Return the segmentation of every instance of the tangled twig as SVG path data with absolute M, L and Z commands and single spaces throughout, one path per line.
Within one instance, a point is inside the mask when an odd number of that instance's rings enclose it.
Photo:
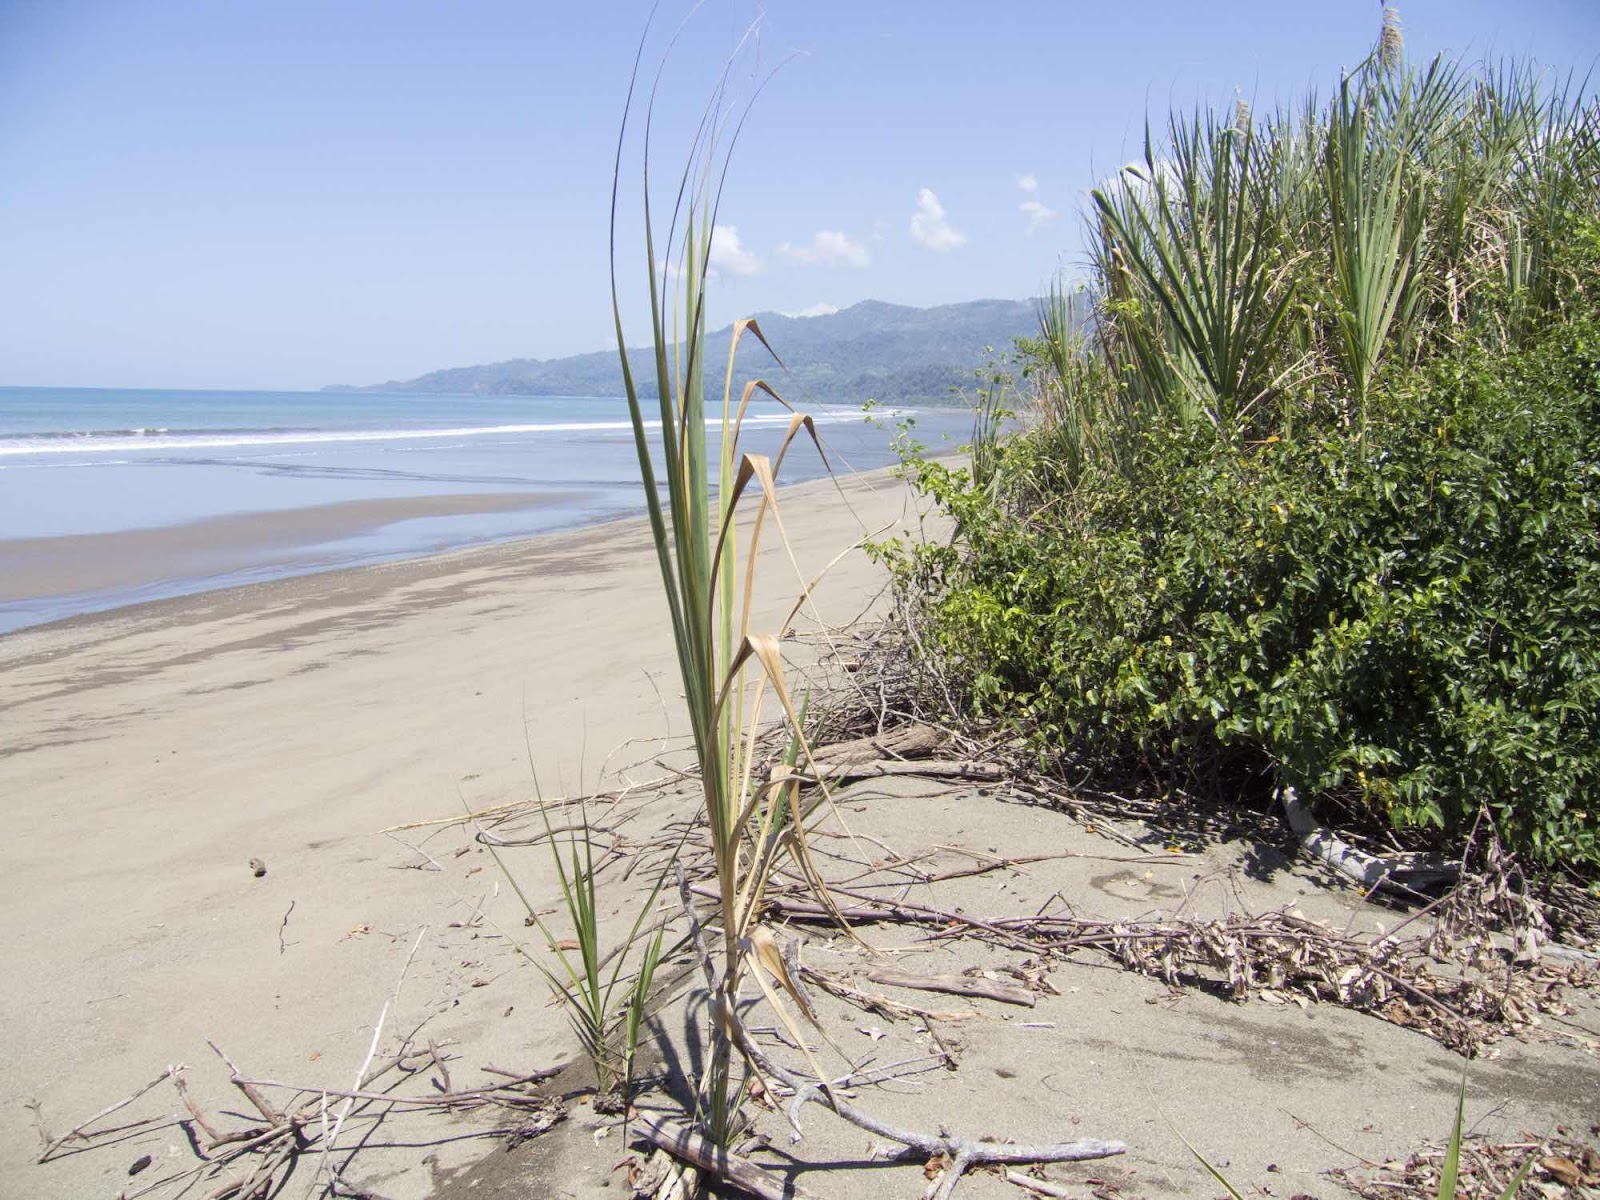
M 182 1066 L 171 1067 L 125 1099 L 103 1109 L 45 1146 L 37 1161 L 42 1165 L 69 1154 L 117 1144 L 132 1128 L 152 1129 L 167 1118 L 157 1117 L 112 1128 L 92 1128 L 170 1079 L 188 1115 L 177 1122 L 185 1127 L 196 1161 L 158 1176 L 124 1197 L 133 1200 L 174 1184 L 220 1184 L 210 1195 L 217 1200 L 246 1200 L 273 1195 L 305 1155 L 328 1156 L 333 1150 L 335 1129 L 329 1124 L 329 1100 L 343 1100 L 343 1128 L 376 1125 L 397 1109 L 458 1114 L 482 1109 L 507 1114 L 510 1120 L 477 1135 L 523 1140 L 547 1131 L 565 1117 L 565 1105 L 532 1089 L 559 1069 L 517 1074 L 484 1068 L 494 1079 L 477 1087 L 409 1095 L 397 1089 L 409 1079 L 436 1067 L 443 1073 L 443 1057 L 437 1042 L 413 1051 L 409 1036 L 383 1064 L 363 1075 L 363 1087 L 343 1091 L 246 1077 L 213 1043 L 212 1047 L 230 1070 L 228 1080 L 262 1120 L 229 1129 L 206 1113 L 189 1091 Z M 350 1196 L 363 1194 L 343 1181 L 339 1168 L 328 1166 L 319 1184 L 323 1195 Z M 392 1072 L 400 1076 L 380 1091 L 379 1082 Z M 271 1092 L 288 1093 L 281 1105 L 268 1098 Z

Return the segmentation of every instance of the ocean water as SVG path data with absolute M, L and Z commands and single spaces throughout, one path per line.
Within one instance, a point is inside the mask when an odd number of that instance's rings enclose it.
M 435 553 L 643 513 L 643 498 L 625 400 L 599 397 L 503 397 L 382 394 L 0 388 L 0 632 L 124 604 L 316 571 Z M 374 518 L 327 539 L 312 531 L 318 522 L 287 522 L 270 537 L 166 555 L 140 550 L 147 559 L 94 585 L 96 561 L 118 557 L 119 535 L 212 522 L 215 530 L 235 529 L 224 518 L 302 510 L 349 502 L 474 495 L 496 510 L 390 520 Z M 958 445 L 970 436 L 970 416 L 946 409 L 901 410 L 869 423 L 858 408 L 810 408 L 830 459 L 840 472 L 888 465 L 897 421 L 914 420 L 914 435 L 931 446 Z M 743 448 L 774 453 L 789 416 L 775 402 L 753 403 L 741 441 Z M 786 483 L 818 477 L 824 468 L 814 449 L 797 446 L 783 466 Z M 8 546 L 15 563 L 61 562 L 62 587 L 41 589 L 39 572 L 4 569 Z

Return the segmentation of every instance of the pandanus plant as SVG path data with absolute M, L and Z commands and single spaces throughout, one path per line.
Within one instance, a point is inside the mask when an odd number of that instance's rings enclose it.
M 760 379 L 735 387 L 736 357 L 746 336 L 772 352 L 754 319 L 735 322 L 718 397 L 707 399 L 706 290 L 722 182 L 748 108 L 733 120 L 726 111 L 726 70 L 702 119 L 678 180 L 664 240 L 660 240 L 650 174 L 650 125 L 659 75 L 643 113 L 644 270 L 651 325 L 648 363 L 637 371 L 626 348 L 617 242 L 624 159 L 640 76 L 637 59 L 617 148 L 611 207 L 611 280 L 615 331 L 646 504 L 692 732 L 717 899 L 713 928 L 717 972 L 709 999 L 710 1045 L 699 1095 L 699 1120 L 712 1141 L 724 1146 L 736 1130 L 740 1080 L 738 1011 L 742 989 L 754 981 L 803 1045 L 788 999 L 805 1010 L 804 994 L 793 986 L 771 933 L 760 921 L 772 873 L 786 864 L 826 896 L 806 847 L 806 813 L 792 768 L 806 758 L 801 715 L 785 681 L 780 642 L 810 593 L 803 579 L 788 614 L 762 631 L 753 626 L 758 557 L 766 537 L 788 547 L 778 508 L 777 481 L 784 458 L 797 441 L 808 439 L 821 450 L 810 417 L 792 412 L 775 458 L 742 449 L 743 422 L 757 395 L 782 403 L 777 392 Z M 773 707 L 791 729 L 790 761 L 763 772 L 758 740 Z

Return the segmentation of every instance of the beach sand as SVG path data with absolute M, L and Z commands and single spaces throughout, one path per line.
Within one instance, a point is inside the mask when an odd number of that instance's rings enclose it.
M 405 981 L 418 1006 L 451 1006 L 436 1035 L 469 1041 L 475 1060 L 536 1069 L 573 1052 L 563 1019 L 531 970 L 491 979 L 507 965 L 475 952 L 476 930 L 449 929 L 484 899 L 509 922 L 516 909 L 490 858 L 474 846 L 472 876 L 426 870 L 427 859 L 377 830 L 533 796 L 537 782 L 550 795 L 596 784 L 604 764 L 640 761 L 682 728 L 674 658 L 646 523 L 632 520 L 473 551 L 216 592 L 68 621 L 0 637 L 0 787 L 7 827 L 0 845 L 0 957 L 10 982 L 0 992 L 0 1195 L 17 1196 L 114 1195 L 127 1165 L 119 1154 L 85 1154 L 38 1169 L 26 1166 L 39 1147 L 24 1100 L 39 1099 L 47 1124 L 58 1134 L 177 1061 L 211 1073 L 210 1038 L 251 1071 L 348 1087 L 419 929 L 429 927 Z M 879 473 L 786 489 L 784 517 L 807 575 L 903 512 L 902 486 Z M 818 599 L 829 622 L 854 617 L 880 587 L 879 571 L 857 550 L 840 561 Z M 766 614 L 788 607 L 794 576 L 772 547 Z M 436 860 L 473 845 L 457 828 L 426 843 Z
M 169 1127 L 39 1166 L 31 1098 L 54 1136 L 183 1062 L 199 1105 L 213 1114 L 244 1110 L 207 1038 L 251 1075 L 320 1088 L 350 1088 L 383 1014 L 385 1042 L 420 1025 L 449 1055 L 458 1086 L 484 1079 L 485 1065 L 527 1073 L 574 1059 L 576 1044 L 541 977 L 508 944 L 533 934 L 493 860 L 460 824 L 380 831 L 517 801 L 544 797 L 662 775 L 648 759 L 683 733 L 671 645 L 645 524 L 632 520 L 498 547 L 161 602 L 0 637 L 0 790 L 7 812 L 0 852 L 0 1096 L 0 1196 L 112 1198 L 193 1163 L 182 1133 Z M 1327 1005 L 1236 1003 L 1092 962 L 1056 964 L 1035 1009 L 896 990 L 900 1002 L 968 1014 L 946 1025 L 961 1064 L 859 1092 L 862 1105 L 906 1124 L 1020 1139 L 1123 1138 L 1126 1158 L 1050 1173 L 1076 1195 L 1175 1196 L 1216 1194 L 1173 1130 L 1200 1144 L 1243 1182 L 1283 1196 L 1338 1194 L 1324 1168 L 1389 1159 L 1448 1132 L 1463 1061 L 1423 1034 Z M 954 881 L 913 897 L 978 914 L 1035 911 L 1054 895 L 1104 919 L 1291 906 L 1361 931 L 1398 919 L 1264 843 L 1188 844 L 1175 856 L 1157 832 L 1128 828 L 1120 841 L 998 789 L 890 781 L 848 789 L 839 798 L 854 833 L 904 860 L 950 869 L 989 857 L 1069 852 L 1074 856 Z M 485 1119 L 433 1117 L 386 1124 L 355 1158 L 346 1178 L 382 1197 L 619 1196 L 625 1147 L 578 1103 L 566 1124 L 508 1154 L 473 1138 Z M 1600 1043 L 1550 1038 L 1499 1042 L 1494 1060 L 1470 1065 L 1469 1120 L 1498 1135 L 1591 1119 L 1600 1108 Z M 917 528 L 901 485 L 882 474 L 786 490 L 784 518 L 807 577 L 867 531 Z M 761 1117 L 775 1150 L 762 1156 L 822 1195 L 909 1196 L 925 1187 L 920 1167 L 868 1161 L 871 1138 L 809 1108 L 807 1142 L 790 1152 L 780 1115 Z M 866 934 L 895 964 L 926 972 L 1017 969 L 1023 956 L 887 925 Z M 847 1052 L 890 1064 L 931 1054 L 927 1032 L 822 997 L 823 1022 Z M 597 814 L 628 849 L 694 807 L 693 797 L 645 788 Z M 858 551 L 846 554 L 818 595 L 823 624 L 842 624 L 875 603 L 882 572 Z M 871 960 L 849 941 L 812 928 L 805 961 L 870 989 Z M 537 906 L 556 901 L 546 849 L 506 851 L 507 864 Z M 758 623 L 788 606 L 794 573 L 772 548 Z M 603 922 L 614 937 L 642 901 L 639 880 L 605 890 Z M 998 1175 L 964 1180 L 960 1196 L 1022 1196 Z M 177 1096 L 165 1083 L 127 1114 L 172 1113 Z M 661 1027 L 683 1029 L 683 989 L 669 989 Z M 676 1034 L 644 1066 L 693 1057 Z M 1574 1029 L 1600 1026 L 1593 1000 L 1579 999 Z M 155 1162 L 133 1181 L 128 1166 L 145 1153 Z M 844 1164 L 824 1177 L 803 1164 Z

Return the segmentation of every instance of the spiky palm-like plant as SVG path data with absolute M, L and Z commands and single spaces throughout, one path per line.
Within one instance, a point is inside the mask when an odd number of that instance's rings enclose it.
M 789 863 L 827 898 L 806 849 L 805 824 L 797 780 L 780 768 L 759 779 L 757 742 L 766 706 L 774 703 L 795 734 L 798 757 L 806 760 L 800 715 L 785 683 L 779 640 L 809 594 L 804 585 L 787 616 L 763 631 L 752 626 L 759 552 L 769 531 L 783 541 L 776 486 L 784 456 L 803 433 L 816 441 L 810 418 L 793 414 L 776 457 L 742 451 L 739 437 L 748 406 L 757 394 L 778 395 L 759 379 L 735 391 L 735 357 L 744 336 L 767 344 L 754 320 L 737 321 L 716 401 L 707 392 L 706 289 L 722 181 L 745 116 L 727 118 L 725 70 L 685 160 L 663 242 L 652 206 L 650 127 L 654 96 L 644 105 L 643 164 L 644 269 L 651 321 L 649 362 L 644 379 L 636 375 L 626 349 L 617 245 L 624 157 L 639 77 L 637 61 L 617 150 L 611 209 L 611 272 L 614 324 L 645 498 L 692 731 L 717 894 L 718 973 L 709 999 L 710 1049 L 700 1089 L 700 1120 L 710 1139 L 724 1146 L 736 1130 L 739 1084 L 737 1064 L 741 988 L 753 981 L 791 1027 L 795 1022 L 779 992 L 792 989 L 770 931 L 761 926 L 767 882 L 780 863 Z M 754 508 L 746 529 L 739 526 L 741 508 Z M 653 399 L 655 420 L 645 413 Z
M 1161 355 L 1184 400 L 1197 401 L 1204 416 L 1220 428 L 1231 428 L 1273 390 L 1279 331 L 1291 298 L 1283 249 L 1272 237 L 1271 209 L 1262 176 L 1256 132 L 1252 121 L 1222 120 L 1212 113 L 1170 122 L 1165 152 L 1159 153 L 1147 129 L 1143 161 L 1092 194 L 1101 229 L 1096 262 L 1103 275 L 1117 277 L 1136 307 L 1124 304 L 1117 316 L 1119 335 L 1129 338 L 1137 358 L 1152 367 Z

